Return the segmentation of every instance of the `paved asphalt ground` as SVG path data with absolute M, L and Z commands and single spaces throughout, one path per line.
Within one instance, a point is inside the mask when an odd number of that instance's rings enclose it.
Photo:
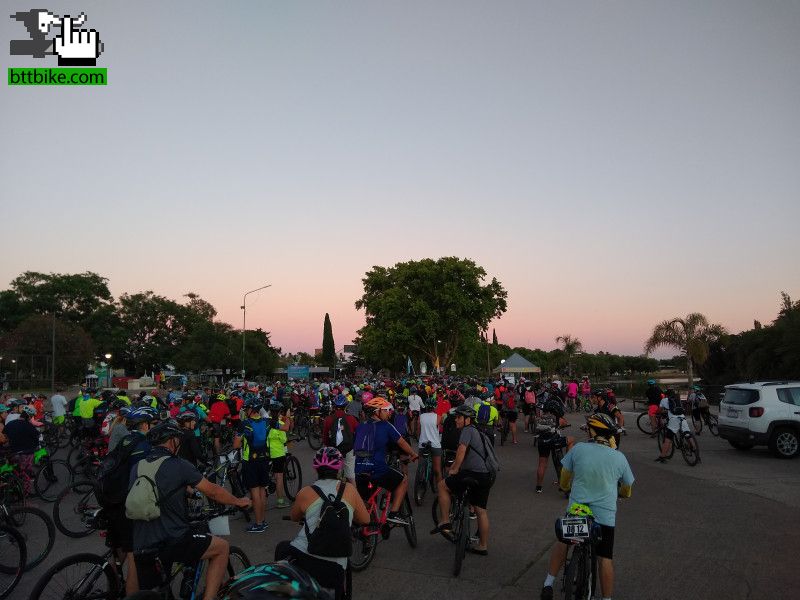
M 614 599 L 800 599 L 800 528 L 795 511 L 800 507 L 800 460 L 784 461 L 772 457 L 764 448 L 741 453 L 706 431 L 699 437 L 702 463 L 690 468 L 678 454 L 666 465 L 655 463 L 656 443 L 636 429 L 634 412 L 626 413 L 629 432 L 621 444 L 636 476 L 632 498 L 619 503 L 615 548 L 616 587 Z M 467 555 L 461 578 L 451 579 L 452 546 L 439 536 L 431 536 L 430 496 L 416 514 L 419 546 L 412 550 L 399 529 L 379 544 L 376 557 L 367 570 L 354 576 L 354 598 L 405 600 L 450 599 L 537 599 L 554 539 L 553 521 L 567 505 L 552 483 L 556 479 L 550 464 L 543 494 L 534 494 L 537 454 L 529 434 L 519 434 L 519 444 L 497 449 L 503 467 L 489 499 L 491 530 L 489 556 Z M 253 562 L 270 560 L 276 542 L 293 537 L 296 526 L 279 518 L 288 511 L 273 509 L 274 499 L 270 499 L 269 530 L 263 534 L 245 534 L 243 520 L 232 521 L 231 543 L 244 547 Z M 55 547 L 43 565 L 25 576 L 11 598 L 25 600 L 39 576 L 57 560 L 72 553 L 103 550 L 102 540 L 96 535 L 76 541 L 58 533 Z M 304 482 L 309 483 L 311 451 L 303 441 L 294 450 L 304 468 Z M 570 415 L 572 433 L 582 440 L 581 416 Z

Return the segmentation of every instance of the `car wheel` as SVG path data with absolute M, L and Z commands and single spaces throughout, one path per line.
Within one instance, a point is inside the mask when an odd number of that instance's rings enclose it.
M 774 455 L 780 458 L 795 458 L 800 452 L 800 438 L 796 430 L 788 428 L 777 428 L 770 439 L 770 449 Z
M 728 440 L 730 445 L 736 449 L 742 451 L 746 451 L 752 449 L 754 445 L 750 444 L 744 443 L 731 440 Z

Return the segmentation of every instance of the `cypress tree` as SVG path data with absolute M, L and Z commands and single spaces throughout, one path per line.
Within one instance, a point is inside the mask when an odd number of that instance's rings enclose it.
M 331 367 L 334 365 L 336 357 L 335 356 L 335 346 L 330 318 L 327 312 L 324 319 L 322 350 L 322 361 L 324 365 Z
M 498 340 L 495 329 L 493 327 L 493 339 L 492 344 L 496 346 L 498 345 Z

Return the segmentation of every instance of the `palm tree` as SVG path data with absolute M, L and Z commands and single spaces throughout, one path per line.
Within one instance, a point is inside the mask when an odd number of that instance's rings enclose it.
M 582 343 L 578 338 L 574 338 L 568 334 L 555 337 L 556 343 L 560 343 L 562 345 L 562 349 L 568 357 L 568 376 L 572 378 L 572 357 L 582 351 Z
M 700 313 L 692 313 L 683 318 L 677 317 L 673 319 L 664 321 L 656 325 L 650 337 L 645 344 L 645 353 L 649 355 L 656 348 L 665 346 L 677 348 L 687 360 L 687 372 L 690 388 L 693 384 L 693 365 L 703 365 L 708 358 L 709 350 L 709 344 L 727 333 L 724 327 L 718 324 L 710 324 L 706 316 Z

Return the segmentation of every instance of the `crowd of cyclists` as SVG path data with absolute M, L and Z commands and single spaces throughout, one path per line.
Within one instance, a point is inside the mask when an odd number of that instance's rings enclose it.
M 289 507 L 284 479 L 289 441 L 317 438 L 318 448 L 313 463 L 317 481 L 293 493 L 289 519 L 305 523 L 294 539 L 277 545 L 275 559 L 291 562 L 293 573 L 309 573 L 317 583 L 342 599 L 351 593 L 349 558 L 363 540 L 355 533 L 345 546 L 325 538 L 324 522 L 330 512 L 342 518 L 350 532 L 371 521 L 367 503 L 371 489 L 385 489 L 390 502 L 384 519 L 387 525 L 409 528 L 414 520 L 406 506 L 409 490 L 408 466 L 423 453 L 430 458 L 439 511 L 432 533 L 453 541 L 453 524 L 449 522 L 451 499 L 465 493 L 478 530 L 466 551 L 487 556 L 490 544 L 488 502 L 499 466 L 493 447 L 499 443 L 517 444 L 522 432 L 534 433 L 538 452 L 535 493 L 543 493 L 548 460 L 553 452 L 559 493 L 569 493 L 569 505 L 586 506 L 603 531 L 597 552 L 603 598 L 610 598 L 613 584 L 612 551 L 617 492 L 628 497 L 634 476 L 619 448 L 625 422 L 612 389 L 592 389 L 587 378 L 567 381 L 519 381 L 412 377 L 366 381 L 280 381 L 269 385 L 244 383 L 228 389 L 155 389 L 129 395 L 126 390 L 95 390 L 84 387 L 70 402 L 60 392 L 52 396 L 46 413 L 44 395 L 4 398 L 0 408 L 0 443 L 23 472 L 31 468 L 31 456 L 42 443 L 42 427 L 66 430 L 71 441 L 96 454 L 94 476 L 108 526 L 108 541 L 127 563 L 126 594 L 135 594 L 150 578 L 138 575 L 155 553 L 164 563 L 208 561 L 203 599 L 215 599 L 225 577 L 229 546 L 223 538 L 193 528 L 186 498 L 205 496 L 213 505 L 235 507 L 253 517 L 246 531 L 255 534 L 267 531 L 267 495 L 276 492 L 278 508 Z M 233 452 L 238 455 L 240 485 L 226 489 L 208 479 L 211 466 Z M 567 412 L 586 412 L 589 445 L 564 433 Z M 554 550 L 541 598 L 552 598 L 552 583 L 565 558 L 567 546 L 559 543 Z M 673 407 L 659 390 L 658 410 L 671 413 Z M 122 470 L 122 483 L 112 480 Z M 145 480 L 150 487 L 138 494 Z

